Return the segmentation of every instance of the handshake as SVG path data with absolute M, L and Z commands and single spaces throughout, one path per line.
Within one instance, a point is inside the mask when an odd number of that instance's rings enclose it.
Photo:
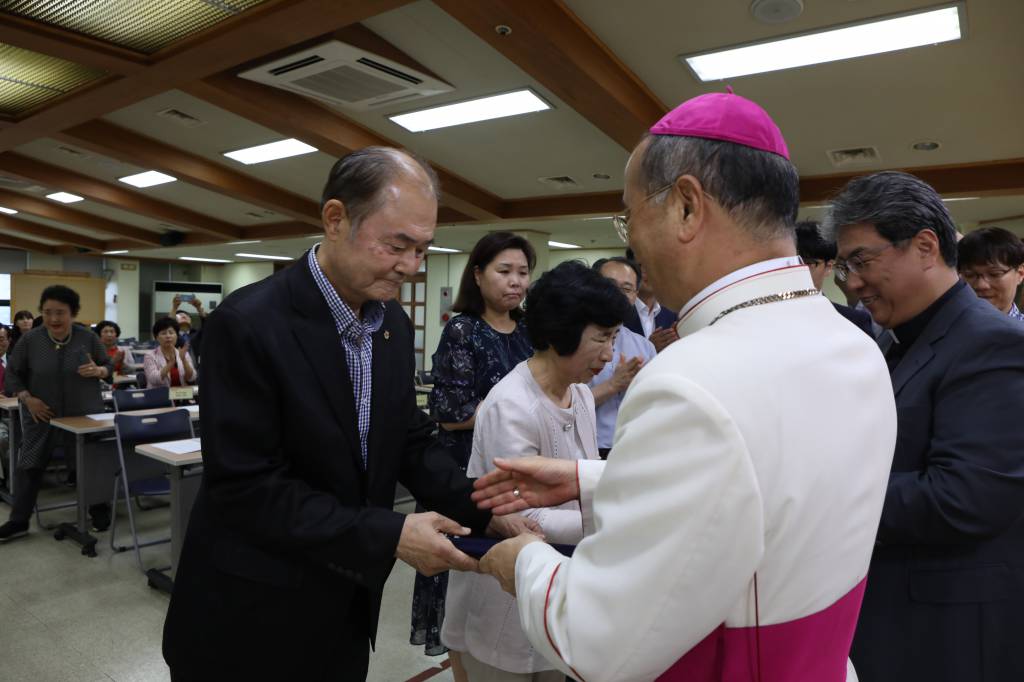
M 482 509 L 490 509 L 494 514 L 487 529 L 488 536 L 508 539 L 495 545 L 478 561 L 458 549 L 446 535 L 467 536 L 471 531 L 452 520 L 433 512 L 411 514 L 406 517 L 395 556 L 428 577 L 447 570 L 483 572 L 494 576 L 508 593 L 515 594 L 515 561 L 522 548 L 531 543 L 544 540 L 541 528 L 536 522 L 517 513 L 525 509 L 554 506 L 579 497 L 575 461 L 535 457 L 526 457 L 512 460 L 494 459 L 497 468 L 476 481 L 472 499 Z

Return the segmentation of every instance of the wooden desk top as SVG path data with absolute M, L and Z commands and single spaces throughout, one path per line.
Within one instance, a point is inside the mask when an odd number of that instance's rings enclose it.
M 17 411 L 19 403 L 17 397 L 13 397 L 9 398 L 4 398 L 0 399 L 0 409 L 10 411 Z
M 50 425 L 77 435 L 81 435 L 108 432 L 114 430 L 114 420 L 95 420 L 85 416 L 77 416 L 52 419 Z M 157 408 L 159 409 L 127 411 L 121 414 L 140 416 L 163 413 L 186 408 Z M 195 410 L 190 412 L 192 421 L 199 421 L 199 411 Z
M 161 448 L 159 443 L 139 445 L 134 450 L 138 453 L 172 466 L 178 467 L 198 464 L 202 462 L 202 454 L 201 450 L 180 454 L 168 451 Z

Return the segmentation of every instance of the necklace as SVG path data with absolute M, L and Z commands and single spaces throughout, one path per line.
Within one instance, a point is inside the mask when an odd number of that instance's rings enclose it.
M 771 303 L 785 301 L 818 294 L 821 292 L 816 289 L 808 289 L 804 290 L 797 290 L 763 296 L 752 299 L 738 304 L 726 309 L 720 313 L 709 323 L 709 327 L 713 325 L 721 319 L 731 313 L 742 309 Z
M 52 334 L 48 328 L 47 333 L 49 338 L 55 345 L 55 350 L 59 351 L 63 346 L 67 344 L 71 336 L 70 331 L 68 334 L 63 340 L 59 340 L 55 338 Z

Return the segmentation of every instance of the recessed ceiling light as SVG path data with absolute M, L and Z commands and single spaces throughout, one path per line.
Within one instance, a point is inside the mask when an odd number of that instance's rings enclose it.
M 294 260 L 294 258 L 285 256 L 269 255 L 246 253 L 236 253 L 235 256 L 238 257 L 262 259 L 275 260 Z
M 255 164 L 319 151 L 316 148 L 293 138 L 284 140 L 228 152 L 223 155 L 247 165 Z
M 230 245 L 241 245 L 248 244 L 261 243 L 261 240 L 247 240 L 243 241 L 236 241 L 227 243 Z
M 231 263 L 234 261 L 222 259 L 209 258 L 193 257 L 181 256 L 177 258 L 180 260 L 197 262 L 216 263 Z
M 575 249 L 582 248 L 579 246 L 574 244 L 558 242 L 559 241 L 548 241 L 548 246 L 554 248 Z
M 107 251 L 103 252 L 103 255 L 120 255 L 129 253 L 129 251 L 127 250 L 115 250 L 111 251 Z
M 601 217 L 596 217 L 584 218 L 583 221 L 590 221 L 607 220 L 611 220 L 615 217 L 611 216 L 599 216 Z
M 458 249 L 454 249 L 450 248 L 435 246 L 429 246 L 428 251 L 438 252 L 443 253 L 458 253 L 459 251 Z
M 848 59 L 957 40 L 962 38 L 959 2 L 957 5 L 857 24 L 743 46 L 680 57 L 702 81 L 720 80 Z
M 458 103 L 436 107 L 389 117 L 391 121 L 412 132 L 419 132 L 551 109 L 551 106 L 528 89 L 524 89 L 498 95 L 480 98 Z
M 46 195 L 46 198 L 62 203 L 68 204 L 83 201 L 85 198 L 66 192 L 58 192 Z
M 11 215 L 16 214 L 19 212 L 16 210 L 4 207 L 0 207 L 0 213 L 8 214 Z
M 941 145 L 938 141 L 922 141 L 913 144 L 912 148 L 917 151 L 933 151 L 939 149 Z
M 981 197 L 958 197 L 954 198 L 945 198 L 941 200 L 944 202 L 951 202 L 966 201 L 977 200 Z
M 143 188 L 173 182 L 178 179 L 174 177 L 157 171 L 152 170 L 136 174 L 119 178 L 119 181 L 139 188 Z

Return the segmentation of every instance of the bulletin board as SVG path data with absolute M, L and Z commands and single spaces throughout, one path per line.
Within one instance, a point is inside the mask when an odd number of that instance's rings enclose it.
M 31 311 L 35 315 L 39 314 L 40 296 L 46 287 L 56 284 L 68 286 L 79 294 L 81 308 L 76 320 L 83 324 L 92 325 L 104 319 L 105 311 L 105 296 L 106 280 L 101 278 L 85 276 L 70 276 L 66 273 L 39 274 L 31 273 L 12 273 L 11 278 L 11 303 L 12 319 L 14 313 L 23 309 Z

